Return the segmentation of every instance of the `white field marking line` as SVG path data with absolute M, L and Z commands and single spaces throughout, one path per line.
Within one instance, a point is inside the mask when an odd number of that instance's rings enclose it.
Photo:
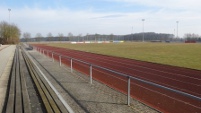
M 144 90 L 149 90 L 149 91 L 157 93 L 164 96 L 172 99 L 180 102 L 187 103 L 185 101 L 177 99 L 177 98 L 169 96 L 169 95 L 162 93 L 158 91 L 153 90 L 138 84 L 131 82 L 131 84 L 134 84 L 140 87 L 146 89 Z M 193 106 L 197 108 L 200 108 L 192 104 L 188 103 L 187 102 L 188 105 Z M 64 69 L 70 72 L 70 70 L 64 67 Z M 141 101 L 139 102 L 144 103 L 140 100 L 137 101 Z M 77 75 L 78 74 L 72 73 L 73 74 Z M 124 79 L 123 81 L 125 81 Z M 103 84 L 105 84 L 104 82 Z M 111 87 L 110 85 L 109 87 Z M 68 67 L 68 66 L 67 65 L 67 67 Z M 98 70 L 97 69 L 97 71 L 98 71 Z M 118 79 L 119 79 L 119 78 L 118 77 Z M 121 92 L 121 91 L 120 90 L 120 92 Z
M 197 86 L 201 86 L 200 85 L 192 83 L 186 82 L 173 78 L 166 76 L 161 76 L 160 74 L 156 74 L 152 72 L 153 73 L 151 73 L 147 71 L 146 72 L 139 70 L 135 69 L 128 67 L 130 68 L 126 68 L 133 71 L 141 72 L 139 73 L 149 74 L 163 78 L 170 79 L 168 80 L 176 81 L 182 83 L 193 85 Z M 165 72 L 166 71 L 161 71 L 154 69 L 153 69 L 146 67 L 134 65 L 134 66 L 144 68 L 158 72 L 165 73 L 169 74 L 174 75 L 173 73 Z M 115 61 L 104 59 L 105 61 L 97 61 L 99 62 L 111 65 L 111 63 L 107 63 L 106 61 L 110 61 L 113 62 L 126 65 L 130 65 L 128 64 L 127 64 Z M 201 80 L 193 77 L 191 77 L 179 74 L 174 74 L 177 75 L 184 76 L 188 78 L 191 78 L 197 80 Z M 156 82 L 158 81 L 148 79 L 144 77 L 140 77 L 147 80 L 149 81 Z M 128 75 L 129 75 L 129 74 L 122 71 L 117 71 Z M 99 58 L 95 58 L 91 59 L 86 57 L 86 59 L 95 60 L 93 59 L 97 59 Z M 115 69 L 110 67 L 110 68 L 107 69 L 115 70 L 117 69 Z M 122 67 L 121 65 L 116 65 L 114 66 Z M 171 86 L 173 85 L 166 84 L 165 85 Z M 88 61 L 81 59 L 83 61 L 88 62 Z M 157 82 L 160 83 L 162 82 Z M 124 67 L 126 66 L 122 66 Z
M 180 80 L 180 82 L 181 82 L 181 81 Z M 161 82 L 160 81 L 160 83 L 161 83 Z M 176 88 L 177 90 L 177 87 Z M 181 89 L 181 88 L 180 87 L 180 89 Z M 185 89 L 184 88 L 184 90 L 185 90 Z
M 93 57 L 93 59 L 101 59 L 107 61 L 115 62 L 121 64 L 127 65 L 130 66 L 134 66 L 143 68 L 151 70 L 156 71 L 163 73 L 167 73 L 168 74 L 181 76 L 189 78 L 201 80 L 199 78 L 191 77 L 184 74 L 173 73 L 165 71 L 161 71 L 161 70 L 154 69 L 144 66 L 140 66 L 136 65 L 140 63 L 138 63 L 133 65 L 131 65 L 128 63 L 128 64 L 120 62 L 107 59 L 99 57 L 95 56 L 97 57 Z M 78 53 L 74 53 L 72 54 L 82 55 L 84 54 Z M 172 69 L 170 70 L 176 71 L 178 70 Z M 129 61 L 124 60 L 122 60 L 127 62 Z M 86 58 L 90 59 L 91 58 L 85 57 Z M 167 69 L 166 67 L 165 69 Z
M 134 64 L 135 65 L 131 65 L 129 64 L 123 63 L 116 61 L 111 60 L 98 57 L 99 58 L 95 58 L 91 59 L 90 57 L 87 58 L 86 56 L 86 59 L 94 60 L 97 59 L 101 59 L 106 61 L 99 61 L 97 62 L 105 63 L 110 65 L 112 64 L 105 62 L 108 61 L 114 62 L 116 63 L 123 64 L 129 66 L 134 66 L 147 69 L 150 70 L 157 71 L 155 72 L 160 72 L 161 74 L 163 73 L 174 75 L 181 76 L 193 79 L 198 80 L 200 81 L 201 79 L 193 77 L 187 76 L 182 74 L 172 73 L 164 71 L 159 71 L 161 70 L 154 69 L 147 67 L 142 66 L 138 66 Z M 160 74 L 156 74 L 152 72 L 153 73 L 151 73 L 147 71 L 146 72 L 135 69 L 129 67 L 128 69 L 127 67 L 127 69 L 140 72 L 142 73 L 149 74 L 163 78 L 169 79 L 175 81 L 183 83 L 188 84 L 199 86 L 200 86 L 200 85 L 192 83 L 186 82 L 173 78 L 166 76 L 161 76 Z M 122 67 L 121 65 L 116 65 L 114 66 L 118 66 Z M 121 71 L 120 71 L 118 72 L 125 73 Z M 110 68 L 110 69 L 115 70 L 115 69 Z M 76 54 L 78 53 L 73 53 Z M 79 55 L 81 55 L 80 53 Z M 125 67 L 124 65 L 123 67 Z M 126 72 L 125 74 L 127 74 Z
M 70 113 L 74 113 L 74 111 L 72 109 L 67 103 L 62 96 L 56 89 L 48 79 L 45 75 L 35 63 L 32 59 L 29 54 L 26 55 L 28 55 L 30 59 L 38 70 L 48 83 L 53 90 L 56 94 L 57 96 L 63 104 L 65 107 L 69 112 Z
M 102 73 L 104 73 L 110 76 L 113 76 L 113 77 L 123 81 L 126 82 L 127 82 L 127 80 L 119 78 L 118 76 L 116 77 L 110 74 L 102 71 L 97 70 L 99 69 L 93 69 Z M 165 84 L 166 87 L 169 87 L 177 90 L 181 90 L 181 89 L 182 88 L 179 88 L 174 86 L 168 85 L 170 84 Z M 150 80 L 143 77 L 138 77 L 141 79 L 145 79 L 143 80 L 149 81 L 155 83 L 153 80 Z M 194 92 L 184 89 L 182 89 L 184 91 L 186 92 L 190 91 L 189 92 L 198 94 L 199 95 L 198 93 Z M 159 84 L 163 84 L 165 83 L 159 82 L 157 83 Z M 133 84 L 133 82 L 130 83 Z M 162 94 L 162 93 L 161 92 L 161 94 Z
M 172 99 L 183 103 L 187 104 L 191 106 L 193 106 L 197 108 L 201 108 L 198 106 L 196 106 L 183 100 L 178 99 L 174 97 L 168 95 L 164 93 L 162 93 L 158 91 L 150 89 L 141 85 L 134 83 L 130 83 L 133 84 L 134 84 L 140 87 L 146 89 L 144 90 L 149 90 L 149 91 L 157 93 L 164 96 Z M 141 101 L 139 102 L 144 103 L 140 100 L 137 101 Z M 145 105 L 146 105 L 146 104 L 145 103 Z
M 144 72 L 142 71 L 130 68 L 128 69 L 135 70 L 142 73 L 155 75 L 160 77 L 169 79 L 175 81 L 182 83 L 193 85 L 198 86 L 199 88 L 200 85 L 195 84 L 187 82 L 183 82 L 183 81 L 171 78 L 163 76 L 161 76 L 157 74 Z M 158 82 L 158 84 L 162 84 L 167 86 L 170 87 L 174 88 L 175 89 L 179 89 L 177 88 L 181 89 L 181 88 L 173 86 L 169 84 L 165 84 L 161 82 Z M 142 77 L 139 78 L 144 78 L 144 79 L 155 83 L 155 81 Z M 189 90 L 184 89 L 182 88 L 183 91 L 189 91 Z M 195 93 L 198 94 L 195 92 L 190 91 L 191 93 Z M 109 64 L 107 63 L 102 61 L 100 62 L 104 63 Z M 127 74 L 121 71 L 118 71 L 125 74 Z M 115 70 L 115 69 L 110 68 L 110 69 Z M 143 67 L 141 68 L 145 68 L 147 67 Z M 122 64 L 124 63 L 119 63 L 121 64 Z M 117 61 L 112 61 L 115 62 Z M 110 59 L 109 61 L 111 61 Z M 118 63 L 120 62 L 116 62 Z
M 167 76 L 162 76 L 158 74 L 146 72 L 139 70 L 130 68 L 126 68 L 128 69 L 142 73 L 151 75 L 156 76 L 163 78 L 170 79 L 168 80 L 176 81 L 182 83 L 193 85 L 197 86 L 201 86 L 201 85 L 192 83 L 193 82 L 187 82 L 176 79 L 171 78 Z M 140 77 L 144 79 L 145 79 L 149 81 L 158 82 L 160 83 L 161 82 L 153 80 L 147 79 L 146 77 Z M 120 72 L 128 75 L 132 75 L 127 73 L 126 73 L 122 71 L 118 71 Z M 139 77 L 141 76 L 140 75 L 136 75 L 136 74 L 134 75 Z M 200 82 L 200 79 L 196 79 L 194 80 L 199 80 Z M 116 70 L 112 68 L 110 68 L 113 70 Z
M 200 85 L 195 84 L 187 82 L 183 82 L 183 81 L 171 78 L 163 76 L 161 76 L 157 74 L 145 72 L 138 70 L 130 68 L 128 69 L 135 70 L 142 73 L 155 75 L 160 77 L 169 79 L 173 81 L 177 81 L 178 82 L 187 84 L 194 85 L 199 87 Z M 196 93 L 197 94 L 196 92 L 189 91 L 189 90 L 174 86 L 175 85 L 171 85 L 166 83 L 165 84 L 161 82 L 158 82 L 158 84 L 161 84 L 175 89 L 179 89 L 177 90 L 181 89 L 186 92 L 188 92 L 188 91 L 192 93 Z M 143 78 L 148 81 L 154 82 L 155 84 L 155 81 L 142 77 Z M 105 61 L 100 61 L 100 62 L 108 64 L 109 63 L 103 62 Z M 118 71 L 125 74 L 127 74 L 121 71 Z M 124 63 L 116 62 L 122 64 Z M 110 69 L 115 70 L 115 69 L 110 68 Z M 117 61 L 112 61 L 115 62 Z M 147 67 L 142 67 L 145 68 Z M 109 61 L 111 61 L 110 59 Z M 115 66 L 117 66 L 116 64 Z

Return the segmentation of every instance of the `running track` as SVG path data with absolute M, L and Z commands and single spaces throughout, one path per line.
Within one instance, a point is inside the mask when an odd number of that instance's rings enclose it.
M 149 81 L 168 87 L 185 92 L 186 93 L 194 95 L 201 98 L 201 71 L 178 67 L 165 65 L 157 64 L 122 58 L 96 54 L 79 51 L 68 49 L 47 46 L 45 45 L 34 44 L 33 46 L 44 49 L 53 51 L 53 52 L 74 58 L 79 59 L 86 62 L 104 67 L 113 70 L 132 76 L 145 80 Z M 180 113 L 201 113 L 201 101 L 180 95 L 176 93 L 171 92 L 164 89 L 157 88 L 135 80 L 131 80 L 131 96 L 144 103 L 158 110 L 163 112 Z M 127 78 L 121 77 L 114 74 L 98 68 L 93 68 L 93 78 L 102 82 L 124 93 L 127 93 Z M 73 61 L 73 68 L 74 68 L 88 75 L 89 75 L 89 66 L 85 64 L 79 62 Z M 67 65 L 70 65 L 70 59 L 64 59 L 63 57 L 62 62 Z M 59 56 L 54 55 L 55 59 L 59 60 Z M 52 56 L 50 54 L 46 53 L 47 55 Z

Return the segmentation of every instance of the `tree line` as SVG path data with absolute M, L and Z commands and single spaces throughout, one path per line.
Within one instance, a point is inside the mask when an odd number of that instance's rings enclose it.
M 3 21 L 1 22 L 0 23 L 0 44 L 15 44 L 19 43 L 20 35 L 21 35 L 20 30 L 17 26 L 18 25 L 12 24 L 10 24 L 4 21 Z
M 32 42 L 49 41 L 73 41 L 77 42 L 90 41 L 98 42 L 99 41 L 141 41 L 158 42 L 173 42 L 177 41 L 178 42 L 192 40 L 197 42 L 201 42 L 201 38 L 199 35 L 195 34 L 191 34 L 189 33 L 184 35 L 184 38 L 180 38 L 176 37 L 172 34 L 160 33 L 151 32 L 139 33 L 123 35 L 117 35 L 111 34 L 107 35 L 99 34 L 88 34 L 88 33 L 84 36 L 81 34 L 74 36 L 71 32 L 66 36 L 62 35 L 64 34 L 59 32 L 57 36 L 53 36 L 52 33 L 48 33 L 46 37 L 43 37 L 41 33 L 37 33 L 35 37 L 33 38 L 31 38 L 31 34 L 26 32 L 26 33 L 23 34 L 23 38 L 20 40 L 23 42 Z M 143 36 L 144 34 L 144 38 Z
M 184 37 L 186 40 L 187 41 L 192 41 L 201 42 L 201 36 L 197 35 L 199 34 L 191 33 L 186 33 L 184 36 Z
M 84 36 L 82 36 L 82 34 L 75 36 L 70 32 L 67 36 L 65 36 L 61 33 L 57 33 L 59 34 L 57 36 L 53 36 L 52 33 L 48 33 L 46 37 L 44 37 L 40 34 L 42 33 L 37 33 L 35 37 L 33 38 L 31 38 L 30 33 L 24 33 L 22 38 L 21 41 L 25 42 L 29 41 L 33 42 L 48 41 L 74 41 L 78 42 L 89 41 L 96 41 L 94 42 L 101 41 L 142 41 L 142 39 L 143 33 L 139 33 L 124 35 L 117 35 L 111 34 L 107 35 L 101 34 L 88 34 L 88 33 Z M 174 35 L 173 34 L 157 33 L 151 32 L 148 32 L 144 33 L 144 40 L 147 41 L 159 40 L 162 41 L 170 41 L 174 39 Z

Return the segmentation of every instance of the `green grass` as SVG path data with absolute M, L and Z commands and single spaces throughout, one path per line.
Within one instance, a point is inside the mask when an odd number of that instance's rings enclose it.
M 176 66 L 189 68 L 201 70 L 201 44 L 195 44 L 175 43 L 119 43 L 99 44 L 76 44 L 56 43 L 52 43 L 54 44 L 49 44 L 47 45 L 54 46 L 79 50 L 90 52 L 115 56 L 139 60 L 152 62 L 157 63 L 172 65 Z

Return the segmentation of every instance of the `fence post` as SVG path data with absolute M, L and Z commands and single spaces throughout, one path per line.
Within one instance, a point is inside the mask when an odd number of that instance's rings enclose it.
M 90 63 L 90 84 L 92 84 L 92 79 L 93 81 L 92 74 L 92 65 Z
M 52 60 L 54 63 L 54 56 L 52 51 Z
M 44 55 L 44 49 L 42 54 Z
M 59 57 L 59 63 L 61 67 L 61 54 Z
M 127 101 L 128 106 L 130 106 L 130 76 L 128 76 L 128 88 Z
M 73 59 L 71 57 L 71 74 L 73 71 Z

